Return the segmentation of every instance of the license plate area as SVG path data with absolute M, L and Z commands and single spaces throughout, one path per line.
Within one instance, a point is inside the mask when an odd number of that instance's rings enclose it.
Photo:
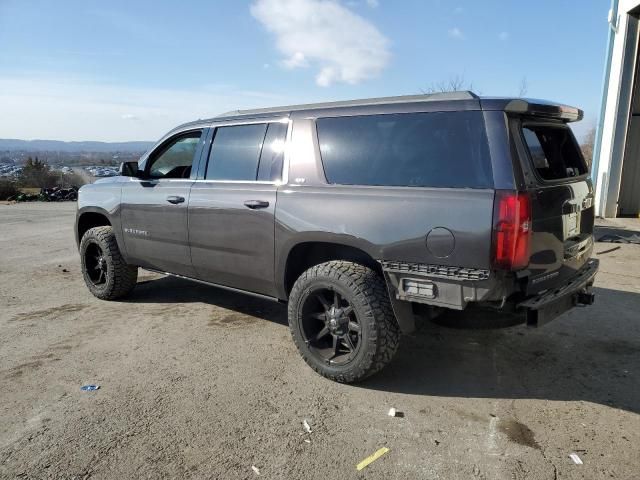
M 577 236 L 580 232 L 580 212 L 574 212 L 567 214 L 563 215 L 563 230 L 564 236 L 563 241 L 573 237 Z

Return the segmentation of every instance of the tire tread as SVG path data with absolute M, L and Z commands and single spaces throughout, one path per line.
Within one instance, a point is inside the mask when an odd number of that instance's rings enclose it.
M 84 235 L 81 242 L 81 255 L 86 244 L 92 238 L 101 244 L 105 255 L 112 267 L 113 275 L 113 282 L 107 282 L 106 288 L 102 289 L 98 288 L 89 281 L 84 270 L 84 260 L 82 260 L 83 274 L 88 287 L 92 294 L 98 298 L 105 300 L 115 300 L 127 296 L 134 288 L 137 282 L 138 267 L 127 264 L 122 256 L 118 247 L 115 235 L 111 226 L 100 226 L 89 229 Z
M 372 269 L 363 265 L 347 261 L 335 260 L 313 266 L 304 272 L 296 281 L 291 291 L 289 305 L 289 325 L 295 343 L 302 357 L 317 373 L 337 382 L 350 383 L 363 380 L 379 371 L 391 361 L 399 346 L 400 330 L 394 315 L 384 280 Z M 313 362 L 303 340 L 292 323 L 297 321 L 296 307 L 298 298 L 313 280 L 324 277 L 336 280 L 354 292 L 354 300 L 367 309 L 367 316 L 358 320 L 368 322 L 370 337 L 365 358 L 346 373 L 335 373 L 322 368 Z

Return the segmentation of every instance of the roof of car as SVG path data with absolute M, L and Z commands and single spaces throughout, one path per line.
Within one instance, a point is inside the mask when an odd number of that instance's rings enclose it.
M 478 101 L 480 97 L 470 91 L 455 91 L 453 92 L 448 92 L 414 95 L 409 95 L 371 98 L 340 101 L 324 102 L 308 104 L 301 104 L 254 109 L 229 111 L 215 117 L 211 120 L 231 119 L 240 117 L 285 114 L 296 112 L 322 110 L 344 109 L 357 107 L 376 106 L 381 106 L 399 104 L 419 104 L 427 102 L 445 102 Z
M 501 110 L 513 113 L 557 119 L 568 122 L 582 119 L 583 113 L 580 109 L 558 103 L 542 100 L 511 97 L 481 97 L 470 91 L 447 92 L 373 98 L 306 104 L 290 105 L 255 109 L 230 111 L 209 119 L 192 122 L 186 125 L 198 123 L 256 119 L 280 116 L 289 116 L 293 114 L 318 114 L 321 110 L 323 115 L 357 114 L 388 113 L 395 111 L 401 106 L 409 111 L 419 111 L 427 109 L 431 111 L 446 110 L 450 111 L 461 110 Z

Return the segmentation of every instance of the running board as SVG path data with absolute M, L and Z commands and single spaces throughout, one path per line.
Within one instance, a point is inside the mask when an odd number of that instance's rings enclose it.
M 259 298 L 279 303 L 283 303 L 283 301 L 278 298 L 253 292 L 236 288 L 214 283 L 189 277 L 177 274 L 166 272 L 145 267 L 139 267 L 145 270 L 155 273 L 178 278 L 225 290 L 232 292 L 237 293 L 248 295 Z

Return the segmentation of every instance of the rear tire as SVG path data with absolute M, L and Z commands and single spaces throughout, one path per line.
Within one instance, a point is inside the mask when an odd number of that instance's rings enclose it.
M 114 300 L 128 295 L 136 285 L 138 272 L 138 267 L 126 264 L 119 250 L 112 226 L 102 226 L 89 229 L 83 236 L 80 244 L 81 266 L 85 283 L 93 295 L 104 300 Z
M 318 373 L 334 381 L 348 383 L 360 381 L 376 373 L 391 361 L 399 345 L 400 331 L 390 303 L 386 286 L 382 278 L 370 268 L 347 261 L 331 261 L 311 267 L 297 279 L 290 294 L 288 310 L 289 324 L 293 339 L 304 360 Z

